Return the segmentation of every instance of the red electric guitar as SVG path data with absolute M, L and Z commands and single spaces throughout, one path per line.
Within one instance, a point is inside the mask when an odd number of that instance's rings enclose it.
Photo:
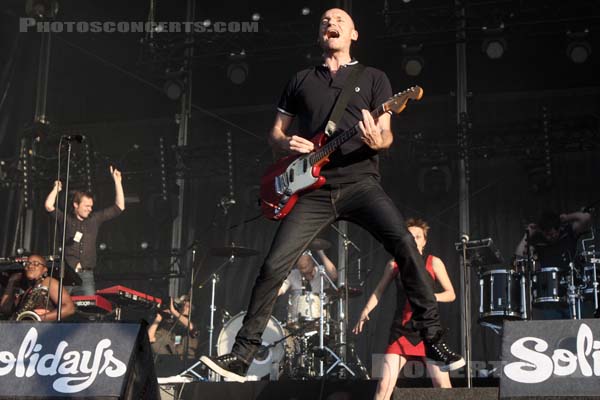
M 318 188 L 325 184 L 326 179 L 320 175 L 321 168 L 329 161 L 329 156 L 344 143 L 361 131 L 356 123 L 354 127 L 335 135 L 330 138 L 323 132 L 316 134 L 312 140 L 315 146 L 315 150 L 308 154 L 292 155 L 282 158 L 268 168 L 261 178 L 260 194 L 262 211 L 266 218 L 277 220 L 281 220 L 290 212 L 301 194 Z M 422 87 L 415 86 L 395 95 L 371 112 L 374 120 L 386 112 L 401 113 L 407 105 L 408 100 L 421 100 L 423 93 Z

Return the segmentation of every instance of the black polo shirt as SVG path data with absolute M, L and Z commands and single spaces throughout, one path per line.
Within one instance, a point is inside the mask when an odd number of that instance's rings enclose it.
M 324 130 L 337 99 L 351 70 L 359 63 L 354 61 L 340 67 L 333 77 L 326 65 L 316 66 L 296 73 L 289 81 L 278 103 L 278 112 L 294 117 L 298 122 L 298 135 L 310 139 Z M 322 173 L 329 183 L 348 183 L 357 181 L 369 175 L 379 178 L 378 157 L 377 152 L 364 145 L 358 134 L 333 153 L 328 164 L 323 168 Z M 359 78 L 344 112 L 337 126 L 339 130 L 346 130 L 352 127 L 362 119 L 361 109 L 373 110 L 392 96 L 391 86 L 385 72 L 367 66 Z
M 71 213 L 67 214 L 66 244 L 65 247 L 65 260 L 68 265 L 75 269 L 79 262 L 84 270 L 91 270 L 95 268 L 97 259 L 96 244 L 100 226 L 106 221 L 116 217 L 121 214 L 122 210 L 115 205 L 98 211 L 92 212 L 86 219 L 80 220 Z M 54 218 L 58 214 L 59 224 L 62 228 L 63 214 L 61 210 L 56 210 L 50 213 Z M 75 242 L 74 239 L 77 232 L 81 232 L 82 236 L 80 242 Z

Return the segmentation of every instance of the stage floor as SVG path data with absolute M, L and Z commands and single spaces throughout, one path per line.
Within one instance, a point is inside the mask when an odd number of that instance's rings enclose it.
M 314 381 L 282 381 L 274 382 L 264 381 L 241 383 L 215 382 L 197 382 L 184 385 L 180 399 L 186 400 L 190 399 L 245 400 L 265 400 L 269 399 L 286 400 L 365 400 L 372 399 L 378 382 L 374 380 L 322 381 Z M 392 399 L 413 400 L 455 399 L 492 400 L 498 399 L 498 387 L 476 387 L 471 389 L 464 388 L 446 389 L 420 388 L 396 388 Z M 174 398 L 164 393 L 163 400 Z

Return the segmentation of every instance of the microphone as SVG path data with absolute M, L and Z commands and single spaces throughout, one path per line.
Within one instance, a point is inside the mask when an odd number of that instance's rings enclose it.
M 64 135 L 61 137 L 67 141 L 75 141 L 79 143 L 81 143 L 84 141 L 85 137 L 86 136 L 80 135 Z
M 460 239 L 461 243 L 466 244 L 466 243 L 469 242 L 469 238 L 470 239 L 468 235 L 466 234 L 462 234 L 460 237 Z

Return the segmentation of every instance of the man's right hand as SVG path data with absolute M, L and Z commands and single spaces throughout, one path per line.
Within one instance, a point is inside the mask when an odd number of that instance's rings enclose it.
M 58 191 L 56 192 L 60 192 L 62 189 L 62 183 L 58 180 L 54 182 L 54 185 L 53 190 Z
M 305 154 L 310 152 L 314 150 L 314 143 L 300 136 L 295 135 L 287 137 L 282 146 L 285 150 L 295 153 Z

